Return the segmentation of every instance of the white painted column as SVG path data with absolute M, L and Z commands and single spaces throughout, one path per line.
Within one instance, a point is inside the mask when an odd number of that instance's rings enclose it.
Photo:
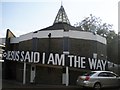
M 22 67 L 24 67 L 23 72 L 23 84 L 26 84 L 26 62 L 24 62 L 24 66 Z
M 70 85 L 69 84 L 69 69 L 67 65 L 66 67 L 66 86 Z
M 69 68 L 67 64 L 65 68 L 65 74 L 63 74 L 63 76 L 65 75 L 65 84 L 67 86 L 69 85 Z M 69 55 L 69 51 L 65 51 L 63 52 L 67 56 Z M 66 60 L 69 60 L 66 58 Z M 68 63 L 66 62 L 66 64 Z M 64 77 L 63 77 L 64 78 Z
M 0 90 L 2 90 L 2 62 L 0 60 Z

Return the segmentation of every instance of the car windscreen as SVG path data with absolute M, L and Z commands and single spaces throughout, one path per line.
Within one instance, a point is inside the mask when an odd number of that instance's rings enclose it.
M 94 74 L 96 72 L 90 72 L 83 74 L 83 76 L 90 76 Z

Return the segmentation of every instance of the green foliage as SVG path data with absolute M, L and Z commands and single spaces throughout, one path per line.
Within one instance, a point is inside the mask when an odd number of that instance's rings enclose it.
M 113 37 L 117 35 L 115 33 L 114 30 L 112 30 L 112 26 L 114 26 L 112 24 L 102 23 L 102 19 L 101 21 L 100 17 L 93 16 L 91 13 L 90 16 L 85 18 L 85 19 L 78 23 L 80 24 L 76 27 L 82 28 L 81 29 L 81 30 L 89 32 L 92 32 L 97 33 L 97 34 L 107 38 L 111 39 L 115 38 Z

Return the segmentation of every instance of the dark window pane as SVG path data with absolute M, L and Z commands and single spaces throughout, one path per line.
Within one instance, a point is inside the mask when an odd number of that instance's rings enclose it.
M 69 51 L 69 38 L 67 37 L 62 38 L 64 39 L 63 42 L 63 50 L 65 51 Z

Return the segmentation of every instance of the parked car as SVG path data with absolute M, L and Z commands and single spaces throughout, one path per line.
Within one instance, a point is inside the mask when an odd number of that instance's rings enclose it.
M 120 77 L 116 74 L 110 71 L 93 71 L 86 73 L 83 75 L 78 77 L 77 81 L 77 85 L 79 85 L 85 87 L 90 87 L 98 89 L 105 87 L 119 87 L 120 83 L 119 85 L 120 81 Z

